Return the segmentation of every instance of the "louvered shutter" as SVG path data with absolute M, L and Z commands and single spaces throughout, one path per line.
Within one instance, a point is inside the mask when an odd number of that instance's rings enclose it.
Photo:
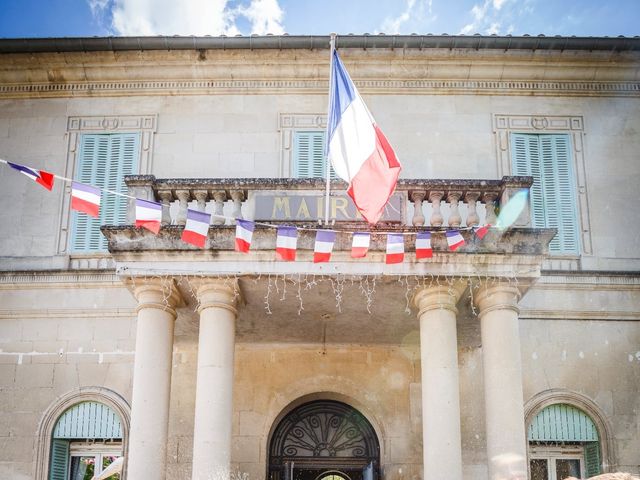
M 53 432 L 53 438 L 56 439 L 64 438 L 69 439 L 122 439 L 122 428 L 120 419 L 114 410 L 103 404 L 98 402 L 81 402 L 66 410 L 60 417 L 57 422 Z
M 600 466 L 600 447 L 599 442 L 595 442 L 586 444 L 584 449 L 585 463 L 585 472 L 588 477 L 599 475 L 601 473 Z
M 572 167 L 570 137 L 564 134 L 524 134 L 514 133 L 511 138 L 513 171 L 514 175 L 528 175 L 534 177 L 534 183 L 531 189 L 531 210 L 532 226 L 536 228 L 555 228 L 559 231 L 549 245 L 550 253 L 565 254 L 579 254 L 578 225 L 574 177 Z
M 324 153 L 324 145 L 325 131 L 294 131 L 292 161 L 293 159 L 293 174 L 295 178 L 324 178 L 326 173 L 326 163 Z M 331 168 L 331 178 L 336 179 L 335 174 Z
M 49 473 L 49 480 L 68 480 L 69 456 L 69 441 L 57 439 L 53 439 L 51 446 L 51 455 Z
M 79 181 L 104 189 L 126 193 L 126 187 L 123 176 L 137 173 L 139 152 L 139 134 L 89 134 L 81 136 L 81 141 L 75 178 Z M 127 198 L 103 192 L 101 198 L 100 218 L 94 218 L 82 213 L 73 212 L 72 227 L 72 252 L 92 252 L 105 251 L 107 247 L 107 241 L 100 231 L 100 226 L 105 224 L 114 225 L 126 223 Z

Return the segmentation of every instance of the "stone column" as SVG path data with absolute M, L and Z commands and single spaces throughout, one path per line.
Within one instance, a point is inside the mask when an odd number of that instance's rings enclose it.
M 224 281 L 213 280 L 200 283 L 197 288 L 200 318 L 193 451 L 192 480 L 228 480 L 230 470 L 233 400 L 234 352 L 237 286 Z
M 476 303 L 480 310 L 484 381 L 486 434 L 489 480 L 523 480 L 527 478 L 525 421 L 524 416 L 521 358 L 518 316 L 519 310 L 517 304 L 520 297 L 519 291 L 516 287 L 501 283 L 483 285 L 476 296 Z
M 456 305 L 465 286 L 461 281 L 452 286 L 434 286 L 425 288 L 419 291 L 414 299 L 415 305 L 419 308 L 422 387 L 423 449 L 424 480 L 462 480 L 459 384 L 456 319 L 457 310 Z
M 169 412 L 174 326 L 176 315 L 175 309 L 182 301 L 173 281 L 151 280 L 139 280 L 133 287 L 133 293 L 138 301 L 136 338 L 132 398 L 131 424 L 128 457 L 128 478 L 134 479 L 141 478 L 165 479 L 166 467 L 167 437 Z

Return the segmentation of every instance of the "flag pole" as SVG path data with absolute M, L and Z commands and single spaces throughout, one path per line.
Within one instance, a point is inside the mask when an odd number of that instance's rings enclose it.
M 333 97 L 332 99 L 333 87 L 333 77 L 334 63 L 333 59 L 335 50 L 336 37 L 336 33 L 331 33 L 330 44 L 330 66 L 329 89 L 329 96 L 327 120 L 327 124 L 325 138 L 325 149 L 326 175 L 325 209 L 325 226 L 329 224 L 330 202 L 330 175 L 331 167 L 328 156 L 330 138 L 329 137 L 330 117 L 332 109 Z

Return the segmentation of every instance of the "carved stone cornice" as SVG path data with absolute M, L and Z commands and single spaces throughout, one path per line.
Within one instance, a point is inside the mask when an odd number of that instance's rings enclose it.
M 119 81 L 51 83 L 17 83 L 0 85 L 0 99 L 117 96 L 143 95 L 150 96 L 185 94 L 183 95 L 243 94 L 249 91 L 255 94 L 325 94 L 328 89 L 328 82 L 323 80 L 218 80 L 130 81 Z M 366 80 L 354 82 L 363 94 L 372 94 L 479 95 L 575 96 L 640 97 L 640 82 L 545 81 L 450 80 Z

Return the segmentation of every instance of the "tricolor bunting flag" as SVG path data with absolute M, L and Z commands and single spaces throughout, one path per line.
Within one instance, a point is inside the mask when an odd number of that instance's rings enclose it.
M 451 251 L 455 251 L 465 243 L 464 239 L 458 230 L 452 230 L 446 232 L 446 236 L 448 245 Z
M 285 261 L 295 261 L 296 257 L 297 239 L 297 230 L 295 227 L 281 226 L 277 228 L 276 251 L 276 256 L 278 260 Z
M 314 256 L 313 261 L 314 263 L 329 262 L 335 241 L 337 232 L 328 230 L 318 230 L 316 234 L 314 249 Z
M 162 213 L 162 204 L 155 202 L 136 198 L 135 213 L 135 226 L 145 228 L 157 235 L 161 227 Z
M 474 227 L 474 230 L 475 234 L 479 239 L 483 239 L 484 237 L 488 232 L 491 227 L 491 224 L 486 224 L 486 225 L 478 227 Z
M 73 181 L 72 183 L 71 196 L 71 208 L 97 218 L 99 214 L 101 199 L 101 190 L 96 187 Z
M 207 239 L 211 215 L 207 213 L 195 210 L 187 209 L 187 220 L 181 239 L 185 242 L 191 244 L 200 248 L 204 248 L 206 239 Z
M 327 127 L 327 155 L 337 175 L 349 183 L 347 192 L 364 218 L 371 224 L 377 223 L 389 198 L 394 191 L 401 168 L 401 165 L 388 141 L 376 123 L 359 94 L 340 59 L 338 54 L 335 50 L 332 58 L 333 74 L 330 82 L 329 105 L 329 115 Z
M 235 251 L 244 253 L 248 253 L 251 245 L 252 240 L 252 236 L 255 228 L 255 224 L 254 222 L 241 219 L 236 219 L 236 228 L 235 247 Z
M 365 232 L 355 232 L 352 237 L 352 241 L 351 258 L 362 258 L 366 256 L 370 245 L 370 234 Z
M 403 262 L 404 258 L 404 236 L 401 234 L 387 234 L 386 258 L 385 261 L 386 264 L 394 264 Z
M 54 175 L 50 173 L 43 170 L 37 170 L 18 164 L 7 162 L 8 165 L 14 169 L 22 173 L 47 189 L 52 190 L 54 182 Z
M 431 236 L 430 232 L 424 232 L 420 233 L 417 233 L 416 239 L 415 246 L 416 259 L 432 258 L 433 254 L 431 243 Z

